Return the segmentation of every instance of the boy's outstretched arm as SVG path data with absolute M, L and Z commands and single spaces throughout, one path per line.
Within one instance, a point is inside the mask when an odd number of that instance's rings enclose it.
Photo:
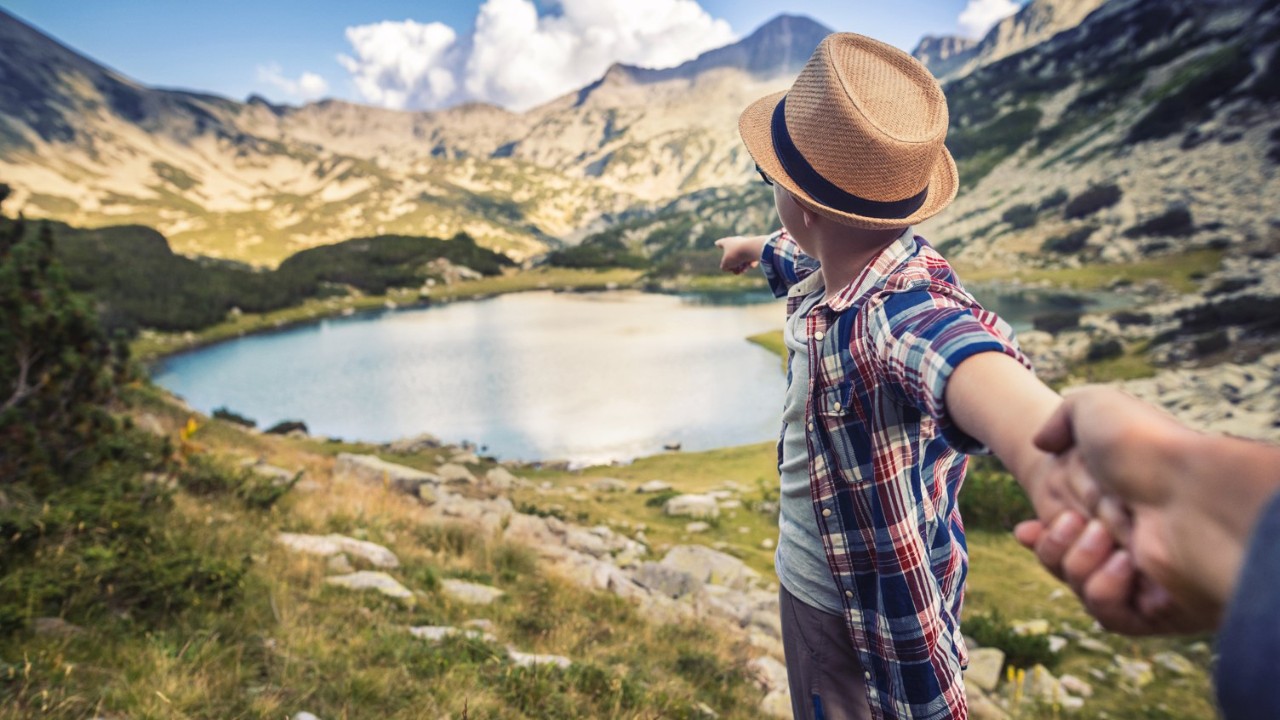
M 949 418 L 961 431 L 987 446 L 1006 466 L 1029 497 L 1040 519 L 1049 523 L 1063 510 L 1069 508 L 1083 510 L 1068 487 L 1067 460 L 1040 450 L 1033 442 L 1037 432 L 1053 415 L 1062 401 L 1060 396 L 1049 388 L 1013 357 L 999 352 L 983 352 L 968 357 L 955 368 L 947 384 L 944 397 Z

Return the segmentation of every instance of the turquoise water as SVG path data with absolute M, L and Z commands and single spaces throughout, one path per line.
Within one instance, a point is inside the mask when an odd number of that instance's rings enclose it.
M 471 441 L 496 457 L 529 460 L 563 459 L 578 464 L 624 461 L 658 452 L 671 443 L 690 451 L 752 443 L 776 438 L 785 383 L 777 358 L 744 338 L 781 327 L 784 304 L 765 293 L 674 295 L 623 292 L 583 294 L 536 292 L 430 308 L 368 314 L 239 339 L 168 359 L 156 369 L 154 379 L 205 414 L 224 406 L 267 427 L 283 419 L 303 420 L 313 434 L 378 443 L 428 432 L 451 443 Z M 978 298 L 1023 331 L 1037 314 L 1081 309 L 1085 304 L 1079 297 L 979 286 Z
M 784 382 L 777 358 L 744 338 L 780 326 L 783 307 L 777 304 L 707 304 L 695 298 L 633 292 L 582 294 L 538 292 L 502 296 L 487 300 L 329 320 L 268 335 L 247 337 L 171 358 L 155 369 L 154 379 L 205 414 L 224 406 L 266 427 L 284 419 L 302 419 L 314 435 L 380 442 L 429 432 L 449 442 L 471 441 L 500 458 L 569 460 L 577 464 L 628 460 L 661 451 L 664 444 L 681 444 L 687 451 L 764 441 L 776 436 Z

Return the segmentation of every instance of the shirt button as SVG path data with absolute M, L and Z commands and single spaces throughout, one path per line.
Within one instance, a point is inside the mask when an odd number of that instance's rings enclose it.
M 807 424 L 807 429 L 812 432 L 813 431 L 815 427 L 813 423 L 811 422 Z
M 816 340 L 820 341 L 824 339 L 825 335 L 822 331 L 817 331 L 819 332 L 815 332 L 814 336 L 815 340 Z
M 853 592 L 846 589 L 845 593 L 846 597 L 851 598 L 853 597 Z
M 842 409 L 842 404 L 838 401 L 834 403 L 834 410 L 839 411 Z
M 871 673 L 868 671 L 864 671 L 864 677 L 867 681 L 871 679 Z
M 829 508 L 827 509 L 823 509 L 822 514 L 825 517 L 830 517 L 832 513 L 830 509 Z

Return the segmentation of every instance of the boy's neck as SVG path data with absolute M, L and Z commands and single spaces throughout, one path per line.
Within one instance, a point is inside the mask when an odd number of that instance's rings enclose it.
M 872 261 L 887 247 L 900 237 L 906 228 L 887 230 L 867 230 L 844 227 L 839 227 L 823 237 L 816 238 L 815 256 L 819 261 L 825 288 L 825 300 L 830 298 L 855 280 Z

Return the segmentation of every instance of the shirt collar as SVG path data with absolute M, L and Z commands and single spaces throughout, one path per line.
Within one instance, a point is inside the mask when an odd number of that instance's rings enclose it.
M 918 247 L 913 227 L 908 227 L 893 241 L 881 251 L 851 283 L 834 294 L 826 303 L 833 312 L 842 312 L 847 309 L 858 299 L 872 290 L 885 285 L 889 276 L 917 253 Z

